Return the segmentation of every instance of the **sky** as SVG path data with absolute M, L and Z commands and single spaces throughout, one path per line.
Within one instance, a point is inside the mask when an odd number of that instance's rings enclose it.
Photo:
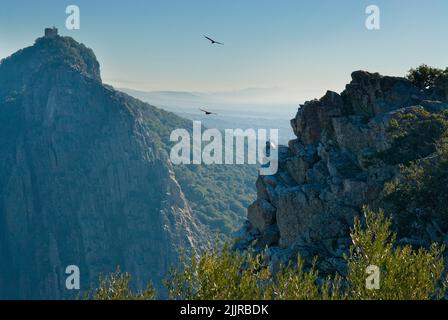
M 67 0 L 0 0 L 0 58 L 6 57 L 19 49 L 33 44 L 34 40 L 42 34 L 45 27 L 54 25 L 60 29 L 60 34 L 73 37 L 94 50 L 101 65 L 103 81 L 117 87 L 149 91 L 231 92 L 250 89 L 254 92 L 267 91 L 274 102 L 302 101 L 322 96 L 327 89 L 340 92 L 349 81 L 351 72 L 359 69 L 391 75 L 405 75 L 409 68 L 424 63 L 438 67 L 448 67 L 448 1 L 444 0 L 311 0 L 126 0 Z M 66 30 L 65 25 L 67 5 L 78 5 L 81 13 L 81 30 Z M 380 30 L 369 30 L 365 27 L 366 7 L 373 4 L 380 8 Z M 223 46 L 212 46 L 202 35 L 207 35 L 226 44 Z

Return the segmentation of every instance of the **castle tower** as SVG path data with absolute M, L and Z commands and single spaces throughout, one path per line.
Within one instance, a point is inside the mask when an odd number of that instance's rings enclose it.
M 45 38 L 56 38 L 54 37 L 58 36 L 58 29 L 55 27 L 51 27 L 53 28 L 45 28 Z

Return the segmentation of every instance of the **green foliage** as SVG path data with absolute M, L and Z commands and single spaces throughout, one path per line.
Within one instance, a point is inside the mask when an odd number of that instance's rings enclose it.
M 286 267 L 280 267 L 273 280 L 270 284 L 272 293 L 271 298 L 278 300 L 339 300 L 344 299 L 348 296 L 341 290 L 341 277 L 337 276 L 332 279 L 330 277 L 321 282 L 319 278 L 319 273 L 316 269 L 317 257 L 314 261 L 311 267 L 308 271 L 305 271 L 304 261 L 298 256 L 297 263 L 295 266 L 291 264 Z
M 145 291 L 136 293 L 132 291 L 130 286 L 131 280 L 131 275 L 128 273 L 122 273 L 118 268 L 117 271 L 105 277 L 100 277 L 99 286 L 91 296 L 92 300 L 154 300 L 156 297 L 156 291 L 150 282 Z
M 194 257 L 189 261 L 183 259 L 179 265 L 178 269 L 172 269 L 170 278 L 166 282 L 170 298 L 175 299 L 200 300 L 246 300 L 263 299 L 270 293 L 264 289 L 266 285 L 271 277 L 271 273 L 265 264 L 263 264 L 263 255 L 257 255 L 252 252 L 247 252 L 243 254 L 231 250 L 227 244 L 222 250 L 210 253 L 206 253 L 199 258 Z
M 443 298 L 446 281 L 442 279 L 445 265 L 442 255 L 444 248 L 433 244 L 429 250 L 422 248 L 415 250 L 410 246 L 398 247 L 395 242 L 396 236 L 391 230 L 391 220 L 382 213 L 375 213 L 365 207 L 363 221 L 356 219 L 351 233 L 352 243 L 347 261 L 347 273 L 345 277 L 337 275 L 322 280 L 316 267 L 317 257 L 310 268 L 306 268 L 303 260 L 299 256 L 297 263 L 278 266 L 276 273 L 272 272 L 263 253 L 256 254 L 250 251 L 242 253 L 234 251 L 227 245 L 221 249 L 188 259 L 183 256 L 177 268 L 173 268 L 165 284 L 171 299 L 192 300 L 299 300 L 382 299 L 387 300 L 430 299 Z M 136 299 L 153 298 L 155 294 L 153 289 L 148 289 L 148 293 L 134 294 L 129 290 L 129 275 L 117 272 L 102 281 L 94 296 L 95 299 Z M 367 268 L 370 264 L 377 266 L 380 271 L 380 288 L 376 290 L 366 288 Z
M 175 175 L 196 217 L 224 240 L 228 240 L 232 232 L 241 227 L 246 215 L 246 209 L 255 199 L 256 195 L 255 182 L 257 175 L 257 165 L 203 165 L 178 165 L 174 166 Z M 132 101 L 134 106 L 142 117 L 150 135 L 151 142 L 155 145 L 155 149 L 163 149 L 168 156 L 175 143 L 170 141 L 171 132 L 176 129 L 184 129 L 192 134 L 192 122 L 169 112 L 156 108 L 124 94 L 118 94 Z
M 366 229 L 362 227 L 361 219 L 355 219 L 355 224 L 351 236 L 353 244 L 350 251 L 350 256 L 348 260 L 348 273 L 347 277 L 350 299 L 357 299 L 408 300 L 412 299 L 423 300 L 441 297 L 443 293 L 441 280 L 444 269 L 444 261 L 442 257 L 443 248 L 433 244 L 429 250 L 423 249 L 413 250 L 410 246 L 398 247 L 394 246 L 396 235 L 391 232 L 391 219 L 385 217 L 383 211 L 377 214 L 364 207 Z M 376 265 L 380 270 L 380 290 L 373 290 L 366 288 L 366 268 L 371 265 Z
M 448 163 L 445 157 L 440 154 L 436 154 L 433 158 L 422 161 L 411 163 L 409 166 L 400 166 L 400 176 L 396 179 L 386 184 L 384 199 L 390 210 L 394 210 L 394 219 L 401 235 L 412 235 L 423 239 L 429 236 L 423 228 L 428 225 L 432 225 L 440 236 L 445 233 L 448 225 L 448 209 L 446 205 L 448 198 Z
M 322 283 L 319 279 L 319 274 L 315 267 L 315 262 L 309 271 L 305 271 L 303 260 L 299 257 L 297 263 L 279 267 L 278 273 L 273 274 L 270 267 L 266 264 L 266 258 L 263 253 L 257 254 L 250 252 L 243 253 L 232 251 L 227 245 L 220 251 L 216 251 L 210 254 L 205 254 L 198 259 L 194 258 L 189 262 L 183 260 L 178 269 L 172 269 L 170 278 L 165 282 L 172 299 L 203 300 L 303 300 L 330 299 L 340 299 L 344 297 L 340 292 L 340 277 L 336 277 L 334 281 L 329 278 Z
M 441 237 L 448 229 L 448 209 L 446 205 L 448 198 L 448 112 L 431 113 L 421 108 L 415 108 L 408 112 L 398 115 L 391 123 L 389 131 L 393 138 L 392 147 L 383 157 L 388 163 L 399 164 L 400 175 L 395 179 L 385 184 L 383 199 L 383 206 L 393 213 L 394 223 L 400 236 L 410 236 L 425 240 L 435 239 L 437 235 Z M 427 232 L 428 226 L 435 231 L 431 231 L 431 236 Z M 442 237 L 437 241 L 443 241 Z
M 182 165 L 174 168 L 178 180 L 196 215 L 205 224 L 211 227 L 212 230 L 217 231 L 225 235 L 229 235 L 243 224 L 246 214 L 246 209 L 256 198 L 255 181 L 257 174 L 257 165 Z
M 422 63 L 419 67 L 410 69 L 409 74 L 408 72 L 407 78 L 416 86 L 422 89 L 428 89 L 440 86 L 443 83 L 448 80 L 448 67 L 444 70 L 432 67 Z
M 430 155 L 437 151 L 437 142 L 448 129 L 448 112 L 433 113 L 427 111 L 421 107 L 415 107 L 402 112 L 396 113 L 389 123 L 388 129 L 388 134 L 393 141 L 391 148 L 386 151 L 381 153 L 379 157 L 389 164 L 407 164 L 416 159 L 421 159 Z

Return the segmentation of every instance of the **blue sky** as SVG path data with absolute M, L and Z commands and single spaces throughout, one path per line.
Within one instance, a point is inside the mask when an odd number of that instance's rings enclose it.
M 340 91 L 349 80 L 351 71 L 361 69 L 394 75 L 404 75 L 410 67 L 423 63 L 441 67 L 448 66 L 448 0 L 372 0 L 368 1 L 358 0 L 268 0 L 129 0 L 125 1 L 87 0 L 70 1 L 56 0 L 0 0 L 0 57 L 4 57 L 23 47 L 31 45 L 36 37 L 41 35 L 45 26 L 57 25 L 61 34 L 71 36 L 93 48 L 101 64 L 104 81 L 115 86 L 144 90 L 211 91 L 230 91 L 248 88 L 269 88 L 270 93 L 278 89 L 285 101 L 300 101 L 320 96 L 328 89 Z M 372 3 L 381 8 L 381 30 L 371 32 L 365 28 L 365 8 Z M 77 4 L 81 11 L 81 30 L 70 31 L 65 29 L 65 6 Z M 225 43 L 222 47 L 212 46 L 203 38 L 203 33 Z

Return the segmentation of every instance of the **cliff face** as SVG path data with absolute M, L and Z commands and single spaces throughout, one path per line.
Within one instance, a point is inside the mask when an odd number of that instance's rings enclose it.
M 159 287 L 170 265 L 176 262 L 179 250 L 189 251 L 207 243 L 208 236 L 203 226 L 197 223 L 177 181 L 160 137 L 160 131 L 170 132 L 170 117 L 176 121 L 180 119 L 120 93 L 101 83 L 99 65 L 92 51 L 70 38 L 58 37 L 54 39 L 39 38 L 34 46 L 22 50 L 1 62 L 0 69 L 0 298 L 54 298 L 75 297 L 78 292 L 68 292 L 65 287 L 65 268 L 69 265 L 80 266 L 82 290 L 89 289 L 101 273 L 112 272 L 119 265 L 122 270 L 130 272 L 137 283 L 143 285 L 150 279 Z
M 416 106 L 432 111 L 446 109 L 448 105 L 432 94 L 417 88 L 405 78 L 387 77 L 359 71 L 352 74 L 352 81 L 341 94 L 329 92 L 321 99 L 307 102 L 301 106 L 291 124 L 297 139 L 290 141 L 288 147 L 279 146 L 279 172 L 274 176 L 259 176 L 257 183 L 258 198 L 248 209 L 248 221 L 243 230 L 240 246 L 245 247 L 255 244 L 257 248 L 269 247 L 268 253 L 273 260 L 287 260 L 299 253 L 308 261 L 319 255 L 320 270 L 344 272 L 343 254 L 347 252 L 350 244 L 349 233 L 354 217 L 360 213 L 360 207 L 365 204 L 378 207 L 385 182 L 394 178 L 398 172 L 398 166 L 383 161 L 381 155 L 395 152 L 391 148 L 392 138 L 388 132 L 389 124 L 398 114 L 402 114 Z

